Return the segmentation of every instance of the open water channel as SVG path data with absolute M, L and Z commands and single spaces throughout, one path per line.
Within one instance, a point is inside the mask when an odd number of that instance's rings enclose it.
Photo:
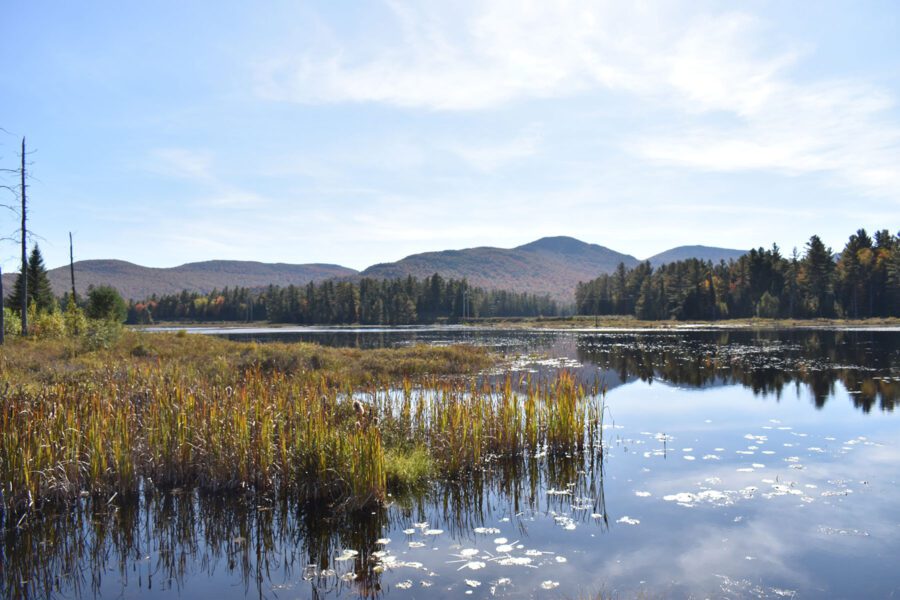
M 7 596 L 135 598 L 357 598 L 560 598 L 885 598 L 900 596 L 900 419 L 894 408 L 900 397 L 900 330 L 829 330 L 523 331 L 439 328 L 338 330 L 326 329 L 205 331 L 238 339 L 315 341 L 323 344 L 374 347 L 415 343 L 487 345 L 509 356 L 509 368 L 536 379 L 565 368 L 607 388 L 604 450 L 567 458 L 537 456 L 514 463 L 491 463 L 474 483 L 461 487 L 437 483 L 429 493 L 358 514 L 335 514 L 252 498 L 209 497 L 186 490 L 142 499 L 139 504 L 83 507 L 3 537 L 0 585 Z

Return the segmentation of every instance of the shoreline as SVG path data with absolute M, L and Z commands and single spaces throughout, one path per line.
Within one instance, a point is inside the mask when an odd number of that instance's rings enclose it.
M 163 322 L 152 325 L 128 325 L 129 330 L 155 332 L 176 332 L 182 330 L 193 333 L 217 334 L 222 333 L 244 334 L 265 332 L 282 333 L 318 333 L 323 332 L 372 333 L 389 333 L 431 331 L 489 331 L 496 330 L 602 332 L 706 330 L 789 330 L 820 329 L 900 331 L 900 318 L 895 317 L 860 319 L 729 319 L 713 321 L 644 321 L 626 317 L 597 317 L 572 317 L 471 319 L 460 323 L 444 323 L 401 325 L 324 324 L 308 325 L 259 321 L 247 323 L 223 322 Z

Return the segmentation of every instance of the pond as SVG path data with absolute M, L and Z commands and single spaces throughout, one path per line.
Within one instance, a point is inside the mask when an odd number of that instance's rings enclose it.
M 900 591 L 895 559 L 900 553 L 900 421 L 893 408 L 900 397 L 900 331 L 802 329 L 786 331 L 710 330 L 579 332 L 431 328 L 356 330 L 206 330 L 239 339 L 316 341 L 323 344 L 375 347 L 415 343 L 471 343 L 493 347 L 509 356 L 508 368 L 536 380 L 564 368 L 606 388 L 603 450 L 570 456 L 533 456 L 514 462 L 494 460 L 467 485 L 436 484 L 428 492 L 361 513 L 335 513 L 254 496 L 221 498 L 184 490 L 142 498 L 138 504 L 86 500 L 72 510 L 2 534 L 2 584 L 4 596 L 287 598 L 389 596 L 393 598 L 522 597 L 630 597 L 829 598 L 891 597 Z

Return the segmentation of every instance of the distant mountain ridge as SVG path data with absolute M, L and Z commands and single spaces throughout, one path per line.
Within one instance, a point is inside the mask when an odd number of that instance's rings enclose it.
M 744 250 L 739 250 L 698 245 L 691 245 L 689 246 L 681 246 L 670 249 L 646 259 L 654 268 L 666 263 L 674 262 L 694 258 L 706 261 L 710 261 L 717 265 L 720 261 L 736 260 L 748 251 Z
M 639 264 L 637 258 L 594 244 L 589 244 L 570 237 L 545 237 L 512 249 L 485 247 L 414 254 L 396 262 L 373 265 L 360 273 L 361 277 L 390 278 L 412 276 L 421 278 L 437 273 L 445 277 L 465 278 L 472 284 L 481 287 L 549 295 L 558 300 L 571 303 L 577 282 L 594 278 L 600 274 L 615 269 L 620 262 L 630 267 Z
M 79 294 L 85 294 L 89 285 L 112 285 L 126 298 L 145 299 L 154 294 L 160 295 L 178 293 L 184 290 L 206 293 L 226 287 L 262 287 L 270 285 L 304 285 L 310 282 L 339 277 L 348 277 L 357 274 L 356 270 L 337 265 L 323 264 L 291 264 L 248 261 L 215 260 L 185 264 L 170 268 L 159 268 L 147 267 L 120 260 L 85 260 L 75 262 L 76 288 Z M 47 271 L 55 295 L 62 295 L 71 289 L 70 269 L 68 265 Z M 11 290 L 17 274 L 3 274 L 4 290 Z
M 361 272 L 343 266 L 330 264 L 295 264 L 221 260 L 190 263 L 170 268 L 151 268 L 119 260 L 84 260 L 75 263 L 77 290 L 83 295 L 89 285 L 112 285 L 125 297 L 137 300 L 156 295 L 179 293 L 183 290 L 205 293 L 226 287 L 261 288 L 270 285 L 304 285 L 310 282 L 331 279 L 426 277 L 436 273 L 446 278 L 466 278 L 471 284 L 487 288 L 548 295 L 563 303 L 573 302 L 576 284 L 613 271 L 621 263 L 631 268 L 642 262 L 633 256 L 566 236 L 542 238 L 514 248 L 481 247 L 414 254 L 395 262 L 372 265 Z M 647 258 L 654 267 L 667 262 L 695 258 L 717 262 L 739 257 L 745 251 L 703 246 L 680 246 Z M 69 266 L 65 265 L 48 272 L 54 292 L 60 296 L 70 289 Z M 11 290 L 16 273 L 3 275 L 3 283 L 7 292 Z

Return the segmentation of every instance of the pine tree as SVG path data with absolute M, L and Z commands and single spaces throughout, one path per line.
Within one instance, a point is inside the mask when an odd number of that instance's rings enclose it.
M 27 292 L 29 305 L 34 305 L 38 312 L 53 312 L 57 307 L 56 302 L 39 247 L 35 245 L 28 260 L 27 273 Z M 22 276 L 20 272 L 15 281 L 12 294 L 9 298 L 9 302 L 18 307 L 22 301 Z
M 807 245 L 807 251 L 801 263 L 801 279 L 810 316 L 816 317 L 821 316 L 828 317 L 833 315 L 833 281 L 834 263 L 831 249 L 825 247 L 819 236 L 813 235 Z

